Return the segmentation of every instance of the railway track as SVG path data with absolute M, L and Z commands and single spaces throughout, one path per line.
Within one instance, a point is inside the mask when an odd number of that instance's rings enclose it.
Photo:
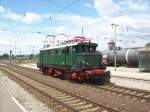
M 88 88 L 94 92 L 95 91 L 100 91 L 98 92 L 104 91 L 105 94 L 115 95 L 121 98 L 121 99 L 124 98 L 128 98 L 128 101 L 132 101 L 136 100 L 137 102 L 141 102 L 143 105 L 143 103 L 150 104 L 150 100 L 149 98 L 150 92 L 142 90 L 131 89 L 127 88 L 114 85 L 110 84 L 99 86 L 101 85 L 93 85 L 85 83 L 81 84 L 76 84 L 74 85 L 83 86 L 83 88 Z M 50 77 L 50 76 L 45 76 L 41 75 L 42 73 L 39 74 L 38 72 L 34 72 L 35 70 L 34 68 L 34 70 L 22 67 L 19 67 L 15 65 L 16 66 L 9 66 L 10 69 L 16 70 L 21 73 L 27 74 L 33 76 L 34 79 L 36 76 L 37 80 L 38 78 L 42 78 L 44 80 L 43 83 L 51 84 L 50 85 L 52 84 L 48 83 L 50 79 L 51 80 L 55 80 L 56 79 L 59 83 L 59 79 Z M 122 108 L 122 106 L 118 108 L 118 107 L 110 105 L 108 104 L 110 103 L 104 104 L 106 103 L 97 102 L 96 98 L 94 101 L 92 97 L 90 99 L 89 97 L 91 96 L 82 95 L 82 92 L 81 94 L 77 92 L 73 92 L 72 90 L 66 89 L 64 87 L 64 90 L 71 91 L 77 95 L 83 96 L 83 97 L 99 104 L 103 104 L 107 107 L 115 108 L 113 109 L 116 110 L 120 110 L 124 111 L 122 110 L 129 112 L 127 111 L 132 112 L 123 108 L 125 107 L 123 106 Z M 46 77 L 47 78 L 49 77 L 49 80 L 47 80 L 48 82 L 44 82 Z M 70 85 L 68 81 L 69 80 L 65 80 L 66 83 L 67 81 L 69 85 Z M 145 108 L 145 105 L 144 105 L 140 108 Z M 142 109 L 140 111 L 146 112 L 148 111 L 143 111 L 143 109 Z M 60 81 L 60 82 L 64 82 L 65 81 Z M 71 85 L 73 84 L 74 86 L 73 82 Z M 60 87 L 61 86 L 57 87 L 60 88 Z M 98 96 L 101 97 L 101 96 L 102 95 Z M 123 103 L 122 101 L 121 105 Z M 134 112 L 136 111 L 131 111 L 133 112 Z M 125 106 L 127 108 L 129 107 L 127 107 Z M 148 108 L 147 106 L 146 108 Z
M 43 94 L 47 96 L 48 97 L 52 98 L 59 104 L 64 106 L 62 107 L 68 108 L 66 109 L 72 112 L 120 112 L 119 110 L 108 107 L 109 106 L 99 104 L 84 98 L 84 97 L 76 95 L 70 92 L 53 87 L 42 82 L 38 80 L 34 79 L 29 76 L 28 76 L 16 69 L 13 69 L 9 66 L 1 66 L 1 69 L 6 73 L 12 76 L 29 86 L 39 91 Z
M 115 93 L 114 92 L 118 94 L 122 94 L 123 95 L 128 96 L 142 100 L 150 101 L 150 92 L 148 91 L 136 89 L 132 89 L 124 87 L 121 87 L 116 85 L 110 84 L 99 86 L 95 85 L 97 86 L 89 84 L 85 84 L 83 85 L 89 86 L 93 88 L 99 89 L 103 89 L 107 91 L 111 92 Z M 37 70 L 29 68 L 17 66 L 18 67 L 23 70 L 23 69 L 32 71 L 33 72 L 40 73 L 41 75 L 41 72 Z M 16 66 L 15 64 L 14 66 Z
M 118 86 L 112 85 L 106 85 L 102 86 L 97 86 L 97 88 L 103 89 L 113 92 L 120 94 L 127 95 L 133 97 L 135 97 L 142 100 L 150 101 L 150 92 L 142 90 L 132 89 Z
M 10 65 L 18 68 L 23 69 L 29 71 L 27 70 L 40 74 L 44 74 L 42 72 L 37 69 L 30 68 L 28 67 L 29 68 L 22 66 L 20 66 L 13 64 Z

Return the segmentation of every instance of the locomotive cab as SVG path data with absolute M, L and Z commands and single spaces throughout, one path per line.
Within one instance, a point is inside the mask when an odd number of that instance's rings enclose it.
M 103 78 L 103 82 L 106 79 L 108 81 L 110 77 L 109 72 L 109 71 L 104 70 L 107 68 L 101 63 L 102 61 L 102 54 L 97 52 L 96 51 L 97 44 L 95 43 L 79 43 L 79 44 L 72 47 L 73 50 L 72 51 L 74 55 L 74 61 L 72 67 L 72 75 L 71 77 L 76 80 L 88 79 Z
M 73 52 L 75 55 L 75 60 L 74 65 L 78 65 L 82 66 L 81 65 L 86 67 L 88 70 L 88 68 L 99 67 L 101 66 L 102 57 L 101 53 L 96 53 L 96 50 L 97 44 L 93 43 L 80 43 L 80 44 L 73 46 Z

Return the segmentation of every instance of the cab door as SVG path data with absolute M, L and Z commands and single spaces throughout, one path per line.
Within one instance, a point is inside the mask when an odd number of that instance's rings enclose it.
M 66 66 L 71 65 L 72 61 L 72 57 L 71 53 L 72 55 L 71 51 L 71 47 L 66 47 L 65 50 L 66 51 L 65 54 L 65 64 L 68 65 Z

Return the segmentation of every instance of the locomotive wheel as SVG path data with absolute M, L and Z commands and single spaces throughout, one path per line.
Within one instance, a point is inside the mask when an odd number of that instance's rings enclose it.
M 43 75 L 47 75 L 48 73 L 48 68 L 46 67 L 42 68 L 41 68 Z
M 101 79 L 102 82 L 105 83 L 110 83 L 110 71 L 109 71 L 104 75 L 103 76 Z
M 66 78 L 65 75 L 64 71 L 61 71 L 60 79 L 63 80 Z
M 70 75 L 70 79 L 76 81 L 79 79 L 78 74 L 77 76 L 77 72 L 72 72 Z
M 52 75 L 54 71 L 52 68 L 49 68 L 48 73 L 50 75 Z

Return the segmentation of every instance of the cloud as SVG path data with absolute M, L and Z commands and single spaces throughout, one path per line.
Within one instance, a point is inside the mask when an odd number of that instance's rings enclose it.
M 120 1 L 110 0 L 95 0 L 94 5 L 95 8 L 98 14 L 102 17 L 106 19 L 107 18 L 111 17 L 115 17 L 120 16 L 125 14 L 133 16 L 131 15 L 137 15 L 141 14 L 141 15 L 145 13 L 145 14 L 149 13 L 150 7 L 149 8 L 150 4 L 150 1 L 148 0 L 149 1 L 145 0 L 144 1 L 142 0 L 135 1 L 133 0 L 124 0 Z
M 148 1 L 142 1 L 144 0 L 140 1 L 142 0 L 137 1 L 129 0 L 125 0 L 120 2 L 117 4 L 121 6 L 119 7 L 122 7 L 122 11 L 124 9 L 126 11 L 144 11 L 142 12 L 149 10 L 150 7 L 149 6 L 150 2 Z
M 41 22 L 45 19 L 46 19 L 50 18 L 50 14 L 46 13 L 44 14 L 40 14 L 42 15 L 32 12 L 27 12 L 23 14 L 19 14 L 15 13 L 8 9 L 3 8 L 5 7 L 0 6 L 0 17 L 6 18 L 12 20 L 17 21 L 18 23 L 18 21 L 28 24 L 32 24 Z M 55 20 L 58 22 L 70 22 L 77 25 L 77 24 L 80 25 L 91 24 L 91 23 L 96 21 L 96 19 L 88 17 L 86 17 L 78 15 L 60 14 L 51 14 L 52 18 L 52 21 L 56 21 Z
M 123 40 L 124 40 L 124 41 L 119 44 L 125 47 L 127 47 L 126 45 L 128 45 L 128 47 L 134 47 L 143 46 L 149 41 L 150 41 L 150 31 L 149 33 L 150 25 L 150 20 L 149 22 L 150 17 L 149 15 L 145 16 L 144 15 L 142 16 L 138 16 L 134 17 L 133 15 L 133 17 L 128 15 L 123 15 L 125 16 L 119 16 L 114 18 L 110 20 L 110 22 L 115 23 L 120 25 L 117 29 L 118 39 Z M 131 43 L 131 41 L 134 41 L 132 40 L 136 41 L 135 43 Z M 125 41 L 129 41 L 125 43 L 123 43 Z
M 65 23 L 77 26 L 83 26 L 89 24 L 95 23 L 95 22 L 99 21 L 99 18 L 95 18 L 82 16 L 73 14 L 72 15 L 66 14 L 56 14 L 54 17 L 55 20 L 62 22 L 67 22 Z
M 0 37 L 0 44 L 1 42 L 0 46 L 2 49 L 0 50 L 0 54 L 2 54 L 6 52 L 9 53 L 10 50 L 12 50 L 14 55 L 15 51 L 15 47 L 16 49 L 16 54 L 19 54 L 20 52 L 20 47 L 22 50 L 22 54 L 30 54 L 32 52 L 33 46 L 35 51 L 37 54 L 39 50 L 42 46 L 43 42 L 43 37 L 42 39 L 41 35 L 37 34 L 27 33 L 20 32 L 20 34 L 17 34 L 17 37 L 15 33 L 14 35 L 14 32 L 10 32 L 12 33 L 6 35 L 6 33 L 5 32 L 1 32 L 0 35 L 1 39 Z
M 5 7 L 0 6 L 0 15 L 4 14 L 6 11 L 4 8 Z
M 13 34 L 14 32 L 9 31 L 5 32 L 1 29 L 0 32 L 4 32 L 0 34 L 0 42 L 5 46 L 12 46 L 12 40 L 16 39 L 18 44 L 17 45 L 18 47 L 22 47 L 27 52 L 31 52 L 34 45 L 37 49 L 37 52 L 42 46 L 42 42 L 44 38 L 45 38 L 47 34 L 62 33 L 72 36 L 79 35 L 81 35 L 81 29 L 83 26 L 84 36 L 91 38 L 93 38 L 93 42 L 97 42 L 98 39 L 99 46 L 99 50 L 101 50 L 106 49 L 107 45 L 107 43 L 109 40 L 114 38 L 114 29 L 112 29 L 111 25 L 112 23 L 119 24 L 119 27 L 117 27 L 117 40 L 124 40 L 120 42 L 118 41 L 117 45 L 120 45 L 124 47 L 130 47 L 143 46 L 146 42 L 150 41 L 150 14 L 148 13 L 142 13 L 142 11 L 146 12 L 149 8 L 147 3 L 142 1 L 141 5 L 139 2 L 135 3 L 134 1 L 129 0 L 123 1 L 119 1 L 115 2 L 114 0 L 95 0 L 93 9 L 94 8 L 95 8 L 98 14 L 96 17 L 84 16 L 79 15 L 81 14 L 73 14 L 59 13 L 51 14 L 51 20 L 52 21 L 44 21 L 44 23 L 39 26 L 33 23 L 38 23 L 49 18 L 50 18 L 50 14 L 47 13 L 43 14 L 39 14 L 32 12 L 26 12 L 26 14 L 18 14 L 11 11 L 2 7 L 0 7 L 0 17 L 6 18 L 11 20 L 16 21 L 22 22 L 26 24 L 33 24 L 34 29 L 33 30 L 30 26 L 22 25 L 15 24 L 18 26 L 13 27 L 14 29 L 15 30 L 22 33 L 19 29 L 25 29 L 28 34 L 22 35 L 19 34 L 20 39 L 16 38 L 19 36 Z M 34 30 L 42 32 L 44 33 L 42 34 L 30 34 L 28 33 Z M 7 23 L 10 25 L 2 25 L 2 23 L 0 23 L 1 27 L 7 28 L 13 26 L 15 26 L 14 25 Z M 88 7 L 91 5 L 87 3 L 88 4 L 83 4 Z M 58 36 L 58 39 L 63 38 L 63 36 Z M 137 43 L 132 43 L 133 39 Z M 50 22 L 50 25 L 46 24 Z M 27 41 L 22 41 L 25 39 Z
M 18 21 L 29 24 L 37 23 L 42 21 L 40 15 L 37 14 L 32 12 L 27 12 L 24 14 L 19 14 L 15 13 L 8 9 L 3 8 L 5 7 L 0 6 L 0 17 L 6 18 L 11 20 Z
M 42 21 L 39 15 L 35 13 L 27 12 L 26 13 L 23 19 L 22 20 L 23 22 L 31 24 L 32 23 L 37 22 L 41 22 Z
M 106 45 L 109 40 L 114 38 L 114 29 L 112 29 L 111 25 L 112 23 L 119 24 L 119 26 L 117 29 L 117 38 L 121 40 L 127 40 L 129 41 L 128 44 L 130 44 L 130 47 L 141 46 L 142 46 L 149 40 L 148 38 L 150 34 L 149 32 L 150 26 L 150 20 L 149 22 L 150 16 L 148 15 L 136 16 L 124 15 L 113 17 L 106 18 L 108 19 L 98 17 L 94 18 L 77 15 L 60 14 L 56 14 L 54 19 L 58 21 L 64 23 L 62 24 L 61 24 L 57 27 L 51 27 L 51 29 L 49 29 L 49 31 L 54 32 L 58 32 L 70 34 L 75 35 L 81 35 L 81 29 L 83 26 L 84 30 L 84 36 L 91 37 L 89 38 L 94 38 L 93 41 L 96 42 L 97 42 L 97 35 L 100 39 L 99 40 L 100 45 L 99 49 L 105 49 L 106 47 Z M 124 45 L 124 42 L 121 42 L 118 44 L 124 46 L 122 47 L 127 47 L 127 42 Z M 131 42 L 133 39 L 136 40 L 136 44 L 135 44 L 132 46 Z M 106 37 L 107 39 L 107 40 L 105 39 Z M 128 28 L 128 33 L 127 31 Z M 144 43 L 139 43 L 142 42 Z
M 118 9 L 119 11 L 119 6 L 115 4 L 112 0 L 95 0 L 95 5 L 94 3 L 95 8 L 101 17 L 107 18 L 114 15 L 116 12 L 117 14 Z
M 88 3 L 85 3 L 84 6 L 86 7 L 90 7 L 88 8 L 92 7 L 92 5 Z
M 150 20 L 150 16 L 149 12 L 150 8 L 149 6 L 150 2 L 140 0 L 135 2 L 136 1 L 130 0 L 121 1 L 107 0 L 95 0 L 95 4 L 94 5 L 96 10 L 100 17 L 104 18 L 103 19 L 100 25 L 99 23 L 98 23 L 100 27 L 104 28 L 102 29 L 97 27 L 99 26 L 95 24 L 95 28 L 93 27 L 95 29 L 97 28 L 99 29 L 99 32 L 106 32 L 106 36 L 110 38 L 115 38 L 113 37 L 114 33 L 114 29 L 112 29 L 110 28 L 110 24 L 115 23 L 115 24 L 119 24 L 119 26 L 117 29 L 117 33 L 118 39 L 124 40 L 128 40 L 129 42 L 125 44 L 121 43 L 119 44 L 124 46 L 122 47 L 126 47 L 129 44 L 131 48 L 132 47 L 138 46 L 142 46 L 148 41 L 150 41 Z M 136 42 L 134 45 L 132 42 L 131 46 L 129 43 L 133 40 L 137 41 Z M 104 38 L 104 35 L 101 37 Z M 94 33 L 98 32 L 98 30 L 97 31 Z M 128 28 L 128 32 L 127 30 Z
M 139 31 L 137 32 L 142 33 L 142 31 L 144 31 L 148 33 L 150 33 L 146 31 L 149 29 L 150 29 L 150 23 L 149 18 L 150 20 L 150 15 L 144 16 L 145 15 L 141 16 L 134 17 L 125 15 L 123 16 L 119 16 L 111 19 L 110 22 L 113 23 L 119 24 L 121 27 L 125 27 L 130 29 L 134 31 Z
M 5 37 L 7 36 L 3 36 L 3 38 L 1 34 L 0 42 L 2 46 L 6 46 L 12 44 L 9 42 L 13 42 L 11 40 L 11 37 L 9 36 Z
M 132 1 L 128 1 L 127 3 L 129 7 L 129 9 L 134 10 L 141 10 L 145 11 L 145 10 L 149 9 L 149 8 L 148 4 L 144 3 L 136 3 Z

